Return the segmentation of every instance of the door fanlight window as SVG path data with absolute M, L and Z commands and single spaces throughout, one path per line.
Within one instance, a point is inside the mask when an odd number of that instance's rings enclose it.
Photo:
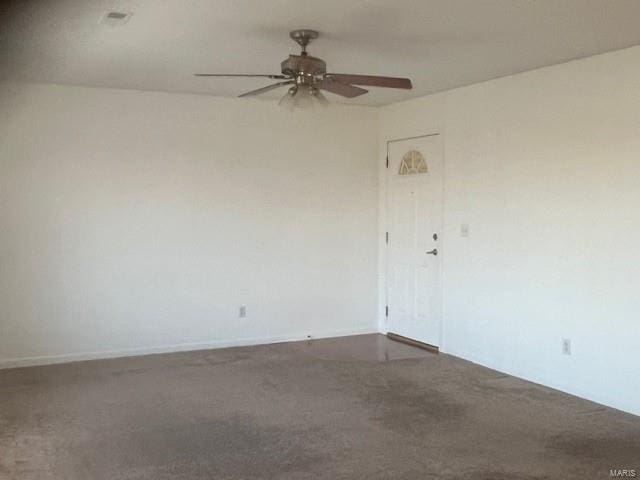
M 419 151 L 415 150 L 410 150 L 403 156 L 400 165 L 398 173 L 400 175 L 422 174 L 428 172 L 428 167 L 426 161 L 424 157 Z

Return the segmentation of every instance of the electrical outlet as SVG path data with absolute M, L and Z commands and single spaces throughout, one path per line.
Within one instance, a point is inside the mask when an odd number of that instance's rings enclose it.
M 562 354 L 567 355 L 571 355 L 571 340 L 569 339 L 562 339 Z
M 247 316 L 246 311 L 246 306 L 240 306 L 239 308 L 239 312 L 238 316 L 239 318 L 243 318 Z

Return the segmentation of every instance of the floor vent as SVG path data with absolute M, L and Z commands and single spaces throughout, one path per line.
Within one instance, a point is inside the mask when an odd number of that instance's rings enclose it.
M 126 24 L 132 16 L 132 12 L 114 11 L 107 11 L 101 18 L 100 23 L 105 25 L 114 26 L 120 26 Z

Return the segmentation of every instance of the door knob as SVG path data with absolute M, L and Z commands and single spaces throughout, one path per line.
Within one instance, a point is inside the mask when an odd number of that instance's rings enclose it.
M 426 252 L 426 254 L 431 255 L 437 256 L 438 255 L 438 251 L 435 247 L 433 250 Z

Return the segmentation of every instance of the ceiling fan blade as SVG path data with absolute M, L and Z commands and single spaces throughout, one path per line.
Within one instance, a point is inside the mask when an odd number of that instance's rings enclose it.
M 326 76 L 323 80 L 315 84 L 316 87 L 330 92 L 347 98 L 353 98 L 363 94 L 367 93 L 368 91 L 359 87 L 343 83 Z
M 193 76 L 204 77 L 258 77 L 263 78 L 280 79 L 284 79 L 291 78 L 284 75 L 272 75 L 250 74 L 215 74 L 201 73 L 197 73 Z
M 331 73 L 325 75 L 340 82 L 350 84 L 371 86 L 404 89 L 411 89 L 412 85 L 411 80 L 406 78 L 364 75 L 338 74 Z
M 239 97 L 243 97 L 256 95 L 267 92 L 274 89 L 287 85 L 293 84 L 296 82 L 293 80 L 288 80 L 290 81 L 280 82 L 258 89 L 247 92 L 243 94 L 239 95 Z

